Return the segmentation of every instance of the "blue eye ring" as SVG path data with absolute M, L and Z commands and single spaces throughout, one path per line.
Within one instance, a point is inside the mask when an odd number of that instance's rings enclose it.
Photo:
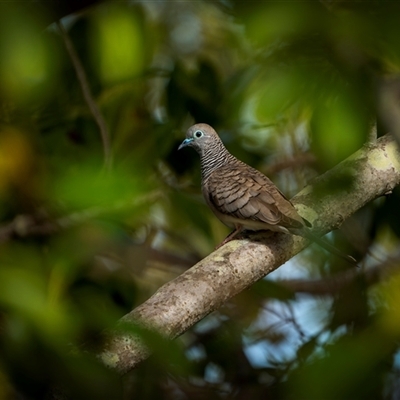
M 200 138 L 205 134 L 200 130 L 198 130 L 194 132 L 194 137 L 198 139 L 199 138 Z

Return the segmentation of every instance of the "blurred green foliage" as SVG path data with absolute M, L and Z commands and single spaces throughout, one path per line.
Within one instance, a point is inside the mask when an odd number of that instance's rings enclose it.
M 91 15 L 92 32 L 90 36 L 91 50 L 93 54 L 93 68 L 97 69 L 97 73 L 105 85 L 112 84 L 118 82 L 130 80 L 141 74 L 146 58 L 146 54 L 144 50 L 145 43 L 138 13 L 125 7 L 102 7 Z
M 398 276 L 371 287 L 361 281 L 327 298 L 300 295 L 276 282 L 263 281 L 238 296 L 172 344 L 150 332 L 132 327 L 156 354 L 122 379 L 100 365 L 89 352 L 80 350 L 102 345 L 101 331 L 114 328 L 117 320 L 151 295 L 160 286 L 209 253 L 228 231 L 213 217 L 201 198 L 198 159 L 191 151 L 176 152 L 186 128 L 196 121 L 214 124 L 229 149 L 242 160 L 269 174 L 285 193 L 295 194 L 309 179 L 337 164 L 371 139 L 371 128 L 377 122 L 378 136 L 390 129 L 379 115 L 379 85 L 385 76 L 397 77 L 400 67 L 398 2 L 378 1 L 243 2 L 234 0 L 215 2 L 39 2 L 0 2 L 0 241 L 0 398 L 55 398 L 58 391 L 74 399 L 156 399 L 262 399 L 333 399 L 398 398 L 400 392 Z M 370 250 L 367 266 L 384 260 L 399 247 L 399 190 L 395 190 L 389 199 L 368 205 L 352 219 L 347 238 L 335 233 L 331 239 L 345 251 L 364 259 Z M 104 167 L 104 144 L 97 124 L 86 101 L 62 35 L 56 24 L 60 18 L 72 41 L 91 92 L 105 120 L 109 134 L 113 163 L 111 168 Z M 347 268 L 318 249 L 311 249 L 284 267 L 297 276 L 316 279 Z M 333 186 L 352 185 L 345 176 Z

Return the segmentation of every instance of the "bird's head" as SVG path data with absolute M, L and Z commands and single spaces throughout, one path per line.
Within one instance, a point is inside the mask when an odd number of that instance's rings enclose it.
M 190 127 L 186 133 L 186 138 L 181 144 L 178 149 L 179 150 L 185 147 L 189 146 L 194 148 L 197 152 L 201 154 L 203 150 L 209 147 L 209 145 L 216 143 L 220 141 L 219 137 L 215 130 L 210 126 L 204 123 L 200 123 Z

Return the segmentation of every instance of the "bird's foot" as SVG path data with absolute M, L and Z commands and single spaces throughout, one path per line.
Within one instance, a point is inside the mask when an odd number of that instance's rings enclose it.
M 225 244 L 232 240 L 238 233 L 242 231 L 242 227 L 241 225 L 237 225 L 236 227 L 235 225 L 235 230 L 230 233 L 220 244 L 215 247 L 215 250 L 219 249 L 221 247 Z

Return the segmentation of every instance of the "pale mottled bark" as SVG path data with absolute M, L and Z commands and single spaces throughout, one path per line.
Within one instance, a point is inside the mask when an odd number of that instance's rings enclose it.
M 149 299 L 130 313 L 123 317 L 120 324 L 132 321 L 139 322 L 145 326 L 156 330 L 169 339 L 177 337 L 211 312 L 217 309 L 226 301 L 277 268 L 304 248 L 309 243 L 301 237 L 282 234 L 254 234 L 249 238 L 233 241 L 214 252 L 181 275 L 163 286 Z M 298 194 L 293 200 L 301 215 L 306 218 L 316 226 L 319 233 L 325 233 L 336 228 L 346 219 L 365 204 L 389 192 L 400 183 L 400 155 L 395 142 L 390 135 L 386 135 L 373 144 L 367 145 L 343 162 L 317 179 Z M 102 362 L 121 373 L 127 372 L 148 356 L 149 352 L 135 336 L 114 331 L 111 335 L 102 352 L 98 355 Z M 349 186 L 342 183 L 351 178 Z M 317 195 L 323 191 L 324 197 Z

